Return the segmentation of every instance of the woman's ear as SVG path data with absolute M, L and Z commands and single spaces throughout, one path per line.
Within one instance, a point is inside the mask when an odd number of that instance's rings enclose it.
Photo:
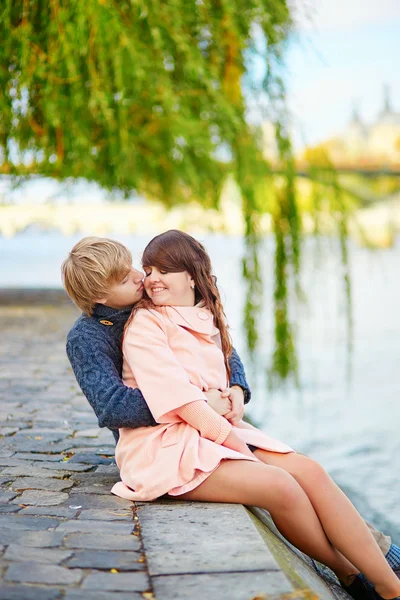
M 107 302 L 107 298 L 103 298 L 99 299 L 97 299 L 94 301 L 98 304 L 102 304 L 105 305 Z
M 195 282 L 192 276 L 190 279 L 190 285 L 191 289 L 193 289 L 194 291 L 195 287 Z

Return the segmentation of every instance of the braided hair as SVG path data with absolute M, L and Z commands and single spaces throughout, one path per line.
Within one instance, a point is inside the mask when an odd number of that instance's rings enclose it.
M 210 257 L 202 244 L 190 235 L 178 230 L 170 230 L 153 238 L 145 248 L 142 258 L 142 268 L 155 267 L 159 270 L 169 272 L 182 272 L 187 271 L 193 279 L 195 284 L 195 303 L 203 302 L 204 307 L 210 310 L 214 318 L 214 324 L 219 330 L 221 338 L 221 345 L 228 377 L 230 377 L 229 359 L 232 351 L 232 344 L 224 311 L 221 301 L 216 278 L 213 274 Z M 135 307 L 125 327 L 128 326 L 137 310 L 141 308 L 148 308 L 153 305 L 145 293 L 143 298 Z

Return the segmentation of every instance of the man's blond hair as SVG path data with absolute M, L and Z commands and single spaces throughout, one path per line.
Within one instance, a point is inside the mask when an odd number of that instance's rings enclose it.
M 62 277 L 64 286 L 70 298 L 88 316 L 92 315 L 96 300 L 107 296 L 111 286 L 123 279 L 132 267 L 132 257 L 130 252 L 123 244 L 107 238 L 93 237 L 85 237 L 74 246 L 66 259 L 62 264 Z

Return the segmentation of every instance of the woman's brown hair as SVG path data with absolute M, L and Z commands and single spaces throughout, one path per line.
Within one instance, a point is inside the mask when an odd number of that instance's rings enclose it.
M 159 271 L 176 272 L 187 271 L 194 280 L 195 286 L 195 303 L 202 301 L 205 307 L 213 314 L 215 326 L 220 330 L 222 350 L 224 356 L 227 373 L 229 379 L 230 371 L 228 360 L 232 351 L 232 346 L 225 315 L 216 283 L 216 278 L 213 274 L 210 258 L 203 245 L 193 237 L 179 230 L 170 230 L 153 238 L 145 248 L 142 258 L 142 267 L 156 267 Z M 135 307 L 125 327 L 127 327 L 138 309 L 152 306 L 151 301 L 145 296 Z

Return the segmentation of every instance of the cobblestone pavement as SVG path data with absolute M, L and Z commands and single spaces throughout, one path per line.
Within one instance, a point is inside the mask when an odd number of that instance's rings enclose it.
M 220 600 L 290 599 L 297 600 L 320 596 L 324 600 L 333 600 L 329 588 L 313 587 L 311 579 L 303 576 L 292 556 L 284 559 L 289 565 L 288 573 L 282 571 L 246 510 L 240 505 L 162 501 L 135 504 L 112 495 L 109 490 L 119 477 L 114 461 L 114 439 L 108 430 L 98 428 L 95 415 L 76 384 L 65 353 L 65 336 L 78 313 L 74 308 L 50 294 L 44 295 L 52 305 L 42 306 L 34 294 L 28 295 L 33 303 L 27 307 L 15 307 L 13 301 L 28 302 L 24 294 L 4 295 L 0 291 L 0 600 L 152 600 L 202 600 L 209 598 Z M 282 543 L 277 555 L 288 552 Z
M 109 430 L 99 430 L 93 411 L 79 391 L 65 353 L 65 336 L 77 313 L 73 307 L 33 306 L 28 308 L 1 306 L 0 319 L 0 600 L 82 600 L 153 598 L 135 507 L 132 503 L 113 496 L 110 489 L 119 476 L 113 460 L 114 440 Z

